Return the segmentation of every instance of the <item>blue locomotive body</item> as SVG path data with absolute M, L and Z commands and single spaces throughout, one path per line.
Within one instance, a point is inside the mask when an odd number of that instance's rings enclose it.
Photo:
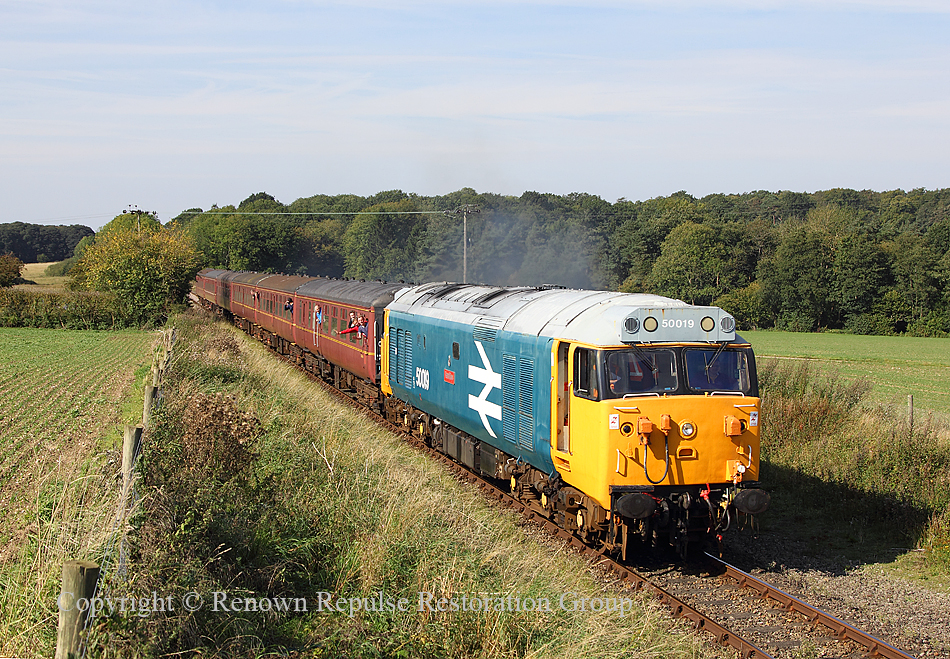
M 512 457 L 549 473 L 555 472 L 551 456 L 551 339 L 515 333 L 484 326 L 473 326 L 437 317 L 391 310 L 387 313 L 389 354 L 385 372 L 393 394 L 398 398 Z

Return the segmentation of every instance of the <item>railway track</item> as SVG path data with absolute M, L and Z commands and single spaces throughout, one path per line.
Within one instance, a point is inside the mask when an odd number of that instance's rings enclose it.
M 563 542 L 634 590 L 653 594 L 668 606 L 673 616 L 685 620 L 698 630 L 712 634 L 719 644 L 732 648 L 744 659 L 783 659 L 787 657 L 815 656 L 830 659 L 836 658 L 877 657 L 889 659 L 914 659 L 911 655 L 707 553 L 697 565 L 668 564 L 660 568 L 623 565 L 548 519 L 539 507 L 521 501 L 432 448 L 405 428 L 394 424 L 302 367 L 292 358 L 274 351 L 276 356 L 300 370 L 334 397 L 404 437 L 408 443 L 431 458 L 443 464 L 461 480 L 477 487 L 485 497 L 499 506 L 520 513 L 527 522 L 537 525 L 552 537 Z

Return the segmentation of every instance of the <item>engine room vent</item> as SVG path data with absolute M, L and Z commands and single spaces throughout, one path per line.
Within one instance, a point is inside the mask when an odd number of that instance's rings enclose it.
M 429 298 L 433 300 L 443 298 L 449 294 L 464 287 L 464 285 L 452 283 L 454 284 L 448 284 L 434 290 L 429 293 Z
M 473 328 L 473 336 L 476 341 L 487 342 L 494 342 L 496 338 L 497 330 L 493 328 L 481 327 L 477 326 Z
M 504 327 L 505 319 L 491 316 L 481 316 L 475 320 L 473 331 L 473 336 L 475 340 L 485 342 L 495 342 L 497 330 Z
M 488 303 L 508 294 L 513 292 L 512 289 L 506 288 L 501 288 L 487 293 L 476 299 L 472 303 L 476 306 L 489 306 Z

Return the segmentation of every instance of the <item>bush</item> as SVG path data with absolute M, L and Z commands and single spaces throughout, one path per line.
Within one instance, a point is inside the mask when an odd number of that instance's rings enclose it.
M 44 272 L 45 275 L 51 277 L 65 276 L 69 274 L 78 261 L 78 257 L 71 257 L 71 258 L 49 265 Z
M 765 323 L 767 316 L 762 300 L 760 283 L 753 282 L 747 286 L 718 297 L 713 303 L 728 312 L 736 319 L 737 329 L 743 330 L 747 329 L 753 330 Z
M 23 267 L 23 262 L 11 253 L 0 255 L 0 287 L 8 287 L 13 285 L 19 277 Z
M 879 314 L 865 313 L 860 314 L 852 314 L 846 319 L 844 328 L 847 332 L 858 335 L 887 335 L 893 333 L 891 324 L 888 319 Z
M 913 544 L 924 545 L 932 543 L 936 532 L 946 535 L 948 517 L 944 512 L 950 504 L 950 447 L 939 439 L 942 428 L 932 419 L 911 428 L 901 407 L 871 406 L 867 399 L 872 386 L 864 378 L 849 382 L 835 374 L 814 373 L 807 362 L 781 362 L 766 359 L 760 364 L 759 375 L 763 401 L 762 460 L 772 466 L 789 474 L 791 491 L 811 490 L 811 498 L 802 505 L 821 507 L 826 500 L 865 519 L 905 534 Z
M 950 316 L 945 312 L 932 311 L 925 317 L 914 321 L 907 329 L 907 334 L 911 336 L 944 338 L 950 335 Z
M 120 216 L 103 228 L 93 243 L 84 249 L 82 256 L 74 269 L 74 287 L 115 293 L 124 307 L 124 312 L 142 325 L 163 322 L 173 305 L 182 303 L 199 268 L 199 256 L 187 234 L 174 227 L 163 227 L 153 220 Z M 143 226 L 127 223 L 131 221 L 144 221 Z
M 810 332 L 816 329 L 817 323 L 815 318 L 799 312 L 787 312 L 779 317 L 776 323 L 776 329 L 793 332 Z

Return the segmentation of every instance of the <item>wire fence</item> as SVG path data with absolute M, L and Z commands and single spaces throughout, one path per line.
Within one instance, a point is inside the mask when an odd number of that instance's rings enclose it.
M 113 592 L 124 586 L 128 579 L 128 521 L 138 506 L 139 498 L 136 469 L 142 445 L 143 431 L 148 428 L 153 412 L 161 406 L 164 396 L 163 383 L 165 373 L 171 361 L 177 332 L 172 328 L 162 332 L 161 346 L 153 357 L 151 382 L 145 385 L 142 422 L 139 426 L 126 426 L 123 439 L 122 480 L 116 512 L 98 564 L 86 561 L 68 561 L 64 564 L 62 592 L 58 601 L 60 610 L 55 659 L 74 657 L 85 658 L 87 649 L 86 639 L 99 611 L 91 603 L 109 599 Z M 69 606 L 63 606 L 67 595 L 73 598 Z

